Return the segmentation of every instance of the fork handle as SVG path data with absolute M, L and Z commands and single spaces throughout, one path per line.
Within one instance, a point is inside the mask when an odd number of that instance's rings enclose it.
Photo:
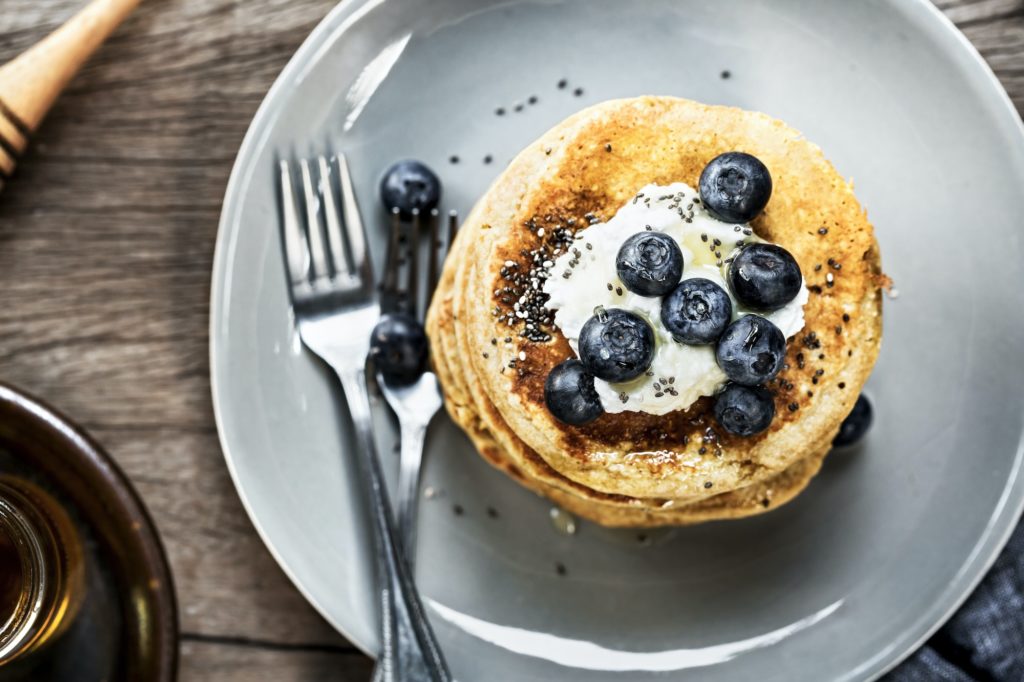
M 450 682 L 451 677 L 420 600 L 396 533 L 373 434 L 365 371 L 360 368 L 356 370 L 337 370 L 357 433 L 360 455 L 360 469 L 370 502 L 378 577 L 380 581 L 381 649 L 377 664 L 381 672 L 374 677 L 384 682 Z
M 398 485 L 398 529 L 401 537 L 403 551 L 411 566 L 415 557 L 416 525 L 416 513 L 418 506 L 418 487 L 423 456 L 423 451 L 428 423 L 407 423 L 403 422 L 401 426 L 400 463 Z

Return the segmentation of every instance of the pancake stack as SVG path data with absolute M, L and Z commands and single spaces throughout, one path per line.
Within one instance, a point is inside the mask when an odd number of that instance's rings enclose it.
M 524 485 L 571 512 L 607 526 L 679 525 L 758 514 L 782 505 L 798 494 L 818 471 L 844 418 L 852 407 L 877 358 L 881 336 L 881 276 L 878 246 L 870 223 L 848 184 L 815 146 L 786 124 L 758 113 L 664 96 L 607 101 L 571 116 L 521 152 L 472 210 L 451 250 L 426 320 L 433 360 L 451 417 L 463 428 L 484 458 Z M 784 247 L 797 259 L 810 292 L 803 329 L 788 342 L 786 364 L 771 386 L 777 413 L 767 432 L 745 438 L 728 434 L 714 421 L 711 398 L 702 398 L 686 410 L 658 416 L 636 411 L 605 415 L 584 426 L 569 426 L 552 417 L 544 401 L 544 381 L 552 368 L 574 354 L 544 308 L 545 297 L 524 275 L 572 242 L 575 231 L 610 218 L 645 185 L 684 182 L 695 188 L 708 161 L 727 151 L 743 151 L 758 157 L 769 169 L 775 186 L 766 210 L 750 224 L 760 237 Z

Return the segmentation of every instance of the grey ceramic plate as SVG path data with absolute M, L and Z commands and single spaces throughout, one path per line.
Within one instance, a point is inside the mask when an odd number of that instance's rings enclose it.
M 902 295 L 886 306 L 885 348 L 869 388 L 878 413 L 875 428 L 859 451 L 836 454 L 799 500 L 763 517 L 652 534 L 645 538 L 585 525 L 572 537 L 553 531 L 548 505 L 487 467 L 444 416 L 431 432 L 424 483 L 445 493 L 422 503 L 418 579 L 454 672 L 463 681 L 651 679 L 739 680 L 859 679 L 875 677 L 917 646 L 966 597 L 1006 540 L 1024 501 L 1020 476 L 1024 363 L 1020 363 L 1024 269 L 1018 223 L 1024 212 L 1024 139 L 1020 120 L 989 70 L 961 35 L 924 0 L 808 1 L 583 0 L 482 2 L 475 0 L 351 0 L 340 5 L 308 39 L 269 94 L 242 147 L 227 194 L 215 266 L 211 336 L 214 396 L 224 451 L 239 491 L 262 537 L 299 588 L 332 624 L 369 653 L 377 648 L 369 558 L 343 401 L 330 375 L 301 348 L 289 315 L 277 233 L 273 160 L 330 145 L 347 151 L 370 227 L 379 226 L 374 187 L 383 167 L 401 157 L 418 157 L 437 167 L 446 182 L 445 208 L 467 209 L 518 149 L 574 110 L 606 98 L 664 93 L 761 110 L 787 121 L 823 147 L 842 173 L 853 178 L 879 234 L 885 265 Z M 390 424 L 381 422 L 385 452 L 393 437 Z

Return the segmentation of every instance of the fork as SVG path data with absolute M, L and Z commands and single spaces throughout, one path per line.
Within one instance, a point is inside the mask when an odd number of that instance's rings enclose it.
M 426 616 L 393 525 L 390 505 L 373 436 L 366 372 L 370 332 L 380 316 L 380 308 L 374 297 L 374 283 L 366 236 L 357 206 L 347 160 L 341 153 L 330 162 L 323 154 L 314 160 L 300 159 L 301 200 L 297 202 L 291 162 L 279 161 L 282 235 L 290 295 L 298 331 L 304 345 L 334 370 L 343 388 L 358 438 L 359 469 L 368 498 L 378 580 L 380 584 L 380 651 L 377 678 L 386 682 L 450 682 L 451 676 Z M 342 209 L 339 213 L 337 191 Z
M 397 493 L 398 529 L 406 556 L 411 563 L 415 555 L 417 495 L 425 437 L 429 423 L 442 406 L 442 397 L 436 375 L 431 371 L 425 371 L 412 382 L 397 381 L 378 370 L 377 382 L 386 400 L 398 419 L 400 430 L 400 463 Z M 418 313 L 418 256 L 421 231 L 421 214 L 417 208 L 412 211 L 409 232 L 405 286 L 401 285 L 399 247 L 401 241 L 402 223 L 397 207 L 392 212 L 388 250 L 384 275 L 381 282 L 381 301 L 384 312 L 399 311 L 409 314 L 419 322 L 422 318 Z M 429 304 L 432 293 L 437 284 L 441 243 L 438 234 L 439 213 L 436 208 L 429 213 L 428 248 L 428 268 L 425 291 L 425 305 Z M 457 229 L 457 212 L 451 211 L 448 216 L 447 247 L 451 245 Z

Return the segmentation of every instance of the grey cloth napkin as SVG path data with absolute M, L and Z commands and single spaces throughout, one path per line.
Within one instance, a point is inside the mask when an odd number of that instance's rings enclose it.
M 1024 524 L 1020 524 L 988 575 L 956 614 L 928 643 L 886 677 L 885 682 L 1024 682 Z

